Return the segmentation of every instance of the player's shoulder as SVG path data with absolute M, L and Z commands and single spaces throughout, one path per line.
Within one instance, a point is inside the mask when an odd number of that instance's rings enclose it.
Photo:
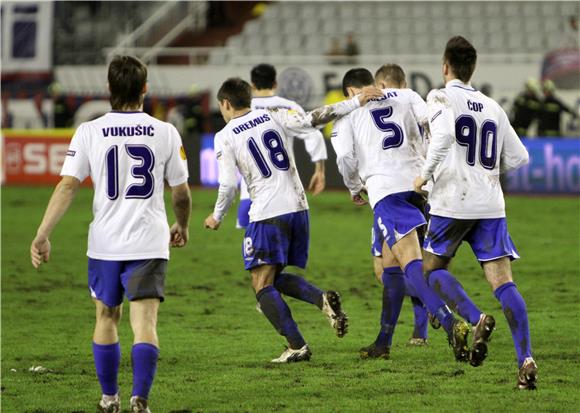
M 427 98 L 427 102 L 437 102 L 442 100 L 446 102 L 448 102 L 449 98 L 449 91 L 445 88 L 441 88 L 437 89 L 433 89 L 428 93 Z

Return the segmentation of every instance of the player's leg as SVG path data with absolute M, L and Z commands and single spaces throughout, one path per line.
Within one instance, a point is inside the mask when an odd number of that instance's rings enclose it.
M 252 285 L 256 294 L 256 298 L 260 306 L 262 312 L 279 334 L 285 337 L 288 343 L 288 349 L 277 359 L 271 360 L 274 362 L 289 362 L 307 360 L 310 358 L 311 353 L 292 316 L 290 309 L 279 292 L 273 285 L 275 275 L 278 270 L 277 265 L 263 265 L 250 269 Z
M 415 290 L 406 277 L 404 277 L 405 285 L 405 295 L 410 297 L 413 306 L 414 320 L 414 327 L 412 336 L 407 344 L 420 346 L 425 345 L 427 340 L 428 334 L 427 330 L 429 317 L 426 308 L 420 299 L 419 299 Z M 384 285 L 382 279 L 384 270 L 391 272 L 400 274 L 404 276 L 403 272 L 400 268 L 397 260 L 387 247 L 384 257 L 373 257 L 373 265 L 375 270 L 375 274 L 379 282 Z
M 342 310 L 342 306 L 340 294 L 335 291 L 324 291 L 319 288 L 302 277 L 281 270 L 275 277 L 274 282 L 274 287 L 282 293 L 302 301 L 316 305 L 324 314 L 338 337 L 341 338 L 347 333 L 348 325 L 348 318 Z M 304 268 L 307 261 L 309 246 L 309 216 L 307 211 L 304 211 L 291 214 L 290 227 L 292 233 L 288 247 L 288 265 L 292 265 Z
M 96 320 L 92 348 L 96 372 L 102 391 L 102 397 L 97 408 L 103 412 L 118 412 L 120 409 L 118 381 L 118 373 L 121 357 L 120 345 L 117 328 L 122 314 L 122 308 L 123 292 L 120 277 L 121 264 L 117 262 L 89 259 L 88 268 L 89 288 L 96 307 Z
M 131 354 L 133 377 L 131 404 L 133 411 L 148 412 L 148 405 L 149 395 L 156 373 L 159 354 L 159 343 L 157 335 L 157 316 L 160 304 L 164 299 L 164 285 L 168 262 L 164 259 L 146 259 L 148 260 L 126 261 L 121 277 L 126 295 L 130 302 L 130 320 L 134 338 Z
M 506 256 L 497 260 L 483 262 L 483 266 L 486 277 L 493 289 L 496 299 L 501 303 L 503 311 L 511 331 L 513 341 L 518 361 L 519 372 L 518 379 L 518 387 L 521 389 L 533 389 L 536 387 L 537 367 L 532 355 L 530 334 L 526 303 L 525 302 L 512 278 L 510 259 Z
M 371 253 L 373 254 L 373 265 L 375 276 L 379 282 L 383 286 L 382 305 L 379 332 L 374 342 L 368 346 L 360 348 L 359 351 L 361 358 L 379 358 L 388 359 L 390 352 L 390 341 L 384 327 L 390 304 L 388 291 L 384 284 L 390 273 L 402 274 L 397 262 L 388 248 L 383 248 L 383 242 L 377 227 L 373 229 Z
M 455 318 L 450 309 L 428 284 L 423 274 L 423 261 L 417 233 L 413 230 L 402 238 L 392 246 L 392 251 L 399 261 L 401 265 L 405 270 L 405 275 L 421 300 L 425 305 L 430 313 L 434 315 L 440 322 L 447 334 L 457 361 L 467 361 L 469 356 L 467 342 L 467 336 L 470 329 L 465 322 Z
M 505 218 L 480 220 L 477 230 L 470 241 L 473 250 L 478 259 L 482 264 L 485 275 L 493 290 L 495 296 L 501 305 L 511 331 L 520 370 L 518 377 L 518 386 L 522 389 L 531 389 L 535 388 L 537 372 L 537 366 L 532 356 L 529 324 L 526 304 L 513 280 L 510 260 L 520 258 L 508 232 Z

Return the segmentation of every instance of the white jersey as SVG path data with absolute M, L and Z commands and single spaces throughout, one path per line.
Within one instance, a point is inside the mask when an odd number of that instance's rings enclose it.
M 346 185 L 353 195 L 359 193 L 364 185 L 367 189 L 371 207 L 387 195 L 413 190 L 413 179 L 420 174 L 425 157 L 427 145 L 419 127 L 428 124 L 426 104 L 417 93 L 409 89 L 383 89 L 384 98 L 372 101 L 337 121 L 332 134 L 331 141 L 337 155 L 337 165 Z
M 293 155 L 289 148 L 290 137 L 310 132 L 313 124 L 325 123 L 346 114 L 360 106 L 358 97 L 350 100 L 318 109 L 305 115 L 286 110 L 252 110 L 245 114 L 231 120 L 215 137 L 214 146 L 218 164 L 220 188 L 213 216 L 220 222 L 233 201 L 237 184 L 236 167 L 246 182 L 252 203 L 249 213 L 251 223 L 281 215 L 308 209 L 307 199 L 297 171 Z
M 499 178 L 500 174 L 528 163 L 528 153 L 511 125 L 505 112 L 498 103 L 458 80 L 451 80 L 444 89 L 430 91 L 427 100 L 430 121 L 431 141 L 426 162 L 421 175 L 426 179 L 433 178 L 434 184 L 429 200 L 432 215 L 462 219 L 505 218 L 505 205 Z
M 94 219 L 90 225 L 88 240 L 88 256 L 95 259 L 121 261 L 159 258 L 168 260 L 170 238 L 164 200 L 164 178 L 173 187 L 187 182 L 188 176 L 187 163 L 180 136 L 175 127 L 168 123 L 160 121 L 142 112 L 110 112 L 95 120 L 80 124 L 72 139 L 61 172 L 61 176 L 72 176 L 83 182 L 90 175 L 94 187 L 93 210 Z
M 309 154 L 313 163 L 318 161 L 327 159 L 327 152 L 326 147 L 322 133 L 314 127 L 304 133 L 294 135 L 288 137 L 288 145 L 286 149 L 294 156 L 293 145 L 294 136 L 304 140 L 306 150 Z M 251 102 L 251 110 L 264 109 L 282 109 L 296 112 L 302 115 L 305 115 L 303 108 L 294 101 L 277 96 L 266 96 L 262 97 L 254 97 Z M 242 179 L 240 183 L 240 199 L 251 199 L 245 181 Z

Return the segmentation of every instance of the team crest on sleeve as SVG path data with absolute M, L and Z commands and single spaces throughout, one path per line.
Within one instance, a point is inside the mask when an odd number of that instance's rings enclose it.
M 216 154 L 216 158 L 219 160 L 220 159 L 222 155 L 222 151 L 218 151 Z
M 76 153 L 76 151 L 72 150 L 67 150 L 66 155 L 67 156 L 69 156 L 74 157 Z
M 187 158 L 185 150 L 183 146 L 181 146 L 180 149 L 180 156 L 182 160 L 186 160 Z

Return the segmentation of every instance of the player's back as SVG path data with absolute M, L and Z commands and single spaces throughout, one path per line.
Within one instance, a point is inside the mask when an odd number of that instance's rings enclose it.
M 88 255 L 92 258 L 114 260 L 124 260 L 154 258 L 168 258 L 169 231 L 164 202 L 164 177 L 172 186 L 186 182 L 188 170 L 183 165 L 185 157 L 178 132 L 172 125 L 158 120 L 142 112 L 110 112 L 99 118 L 81 125 L 77 130 L 67 157 L 74 163 L 74 156 L 80 163 L 85 156 L 95 191 L 93 205 L 94 219 L 90 226 Z M 68 172 L 66 162 L 62 173 Z
M 429 94 L 428 103 L 449 105 L 453 111 L 454 131 L 454 139 L 447 156 L 434 173 L 434 186 L 430 201 L 432 214 L 466 219 L 485 218 L 497 218 L 505 216 L 504 200 L 499 178 L 500 172 L 500 162 L 506 137 L 518 139 L 504 111 L 497 102 L 471 87 L 459 81 L 450 81 L 444 89 L 434 90 Z M 440 113 L 430 111 L 433 121 Z
M 265 110 L 252 110 L 246 114 L 233 119 L 215 136 L 215 148 L 218 158 L 222 156 L 233 156 L 236 164 L 247 185 L 252 203 L 249 214 L 251 223 L 257 221 L 289 213 L 309 209 L 303 187 L 297 172 L 292 152 L 288 150 L 290 141 L 287 133 L 281 125 L 273 120 L 273 114 Z
M 427 113 L 426 104 L 417 93 L 409 89 L 383 89 L 384 98 L 371 101 L 365 106 L 351 112 L 348 116 L 353 137 L 360 175 L 369 192 L 369 200 L 372 206 L 385 196 L 395 193 L 413 190 L 413 177 L 419 175 L 424 160 L 426 148 L 425 142 L 418 124 L 427 122 Z M 336 132 L 340 134 L 342 128 L 339 124 Z

